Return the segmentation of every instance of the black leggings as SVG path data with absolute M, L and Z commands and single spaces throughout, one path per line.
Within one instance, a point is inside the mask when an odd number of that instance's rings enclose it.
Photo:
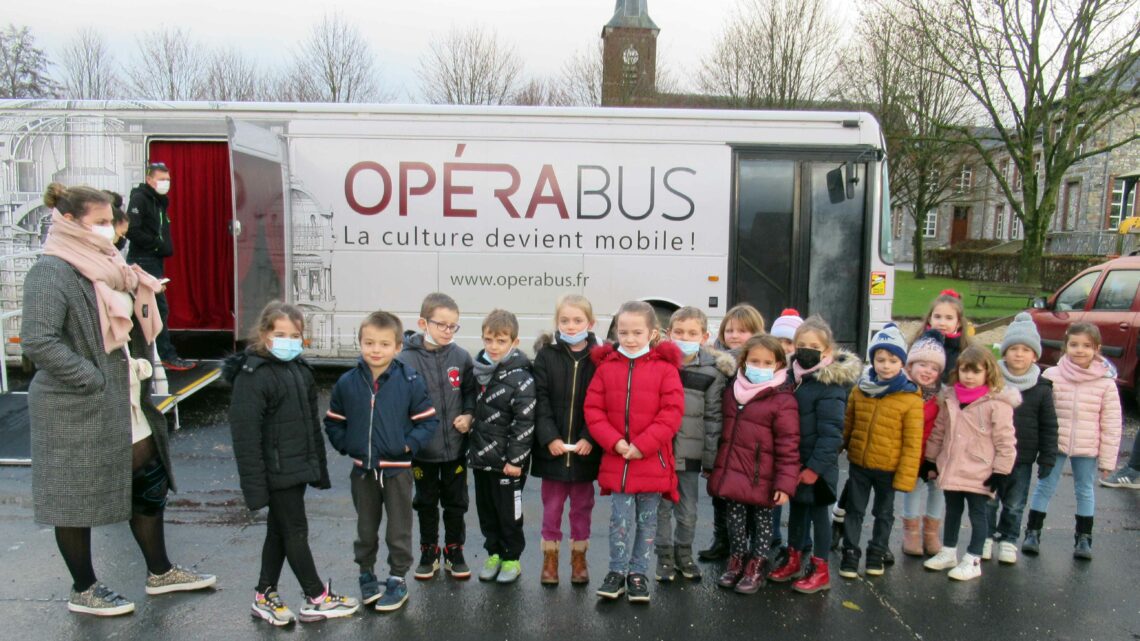
M 324 593 L 325 587 L 321 581 L 308 542 L 308 528 L 304 500 L 306 485 L 302 484 L 293 487 L 269 491 L 266 537 L 263 545 L 261 573 L 256 590 L 263 593 L 276 589 L 286 559 L 308 598 L 316 598 Z
M 152 458 L 135 469 L 132 474 L 132 516 L 129 522 L 131 531 L 143 555 L 149 572 L 156 575 L 169 571 L 172 566 L 167 555 L 164 534 L 164 509 L 169 486 L 169 478 L 159 458 Z M 83 592 L 96 583 L 97 579 L 93 567 L 91 547 L 91 527 L 55 527 L 57 545 L 73 580 L 73 590 Z M 148 439 L 135 448 L 152 446 Z

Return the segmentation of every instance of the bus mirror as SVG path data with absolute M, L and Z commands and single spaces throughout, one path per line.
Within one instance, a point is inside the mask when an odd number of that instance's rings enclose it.
M 856 164 L 852 161 L 847 161 L 845 165 L 846 172 L 845 193 L 846 199 L 853 199 L 855 196 L 855 186 L 858 181 L 858 177 L 856 173 Z
M 826 178 L 830 204 L 837 204 L 842 202 L 847 198 L 844 184 L 843 167 L 838 167 L 827 172 Z

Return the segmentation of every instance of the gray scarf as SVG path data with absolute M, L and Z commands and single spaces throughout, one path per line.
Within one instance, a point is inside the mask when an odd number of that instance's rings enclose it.
M 1021 376 L 1015 376 L 1008 370 L 1004 360 L 999 360 L 998 364 L 1005 381 L 1012 386 L 1022 392 L 1026 391 L 1037 384 L 1041 371 L 1037 364 L 1032 364 L 1027 372 Z
M 474 360 L 474 374 L 477 381 L 482 385 L 487 385 L 491 380 L 499 363 L 487 363 L 482 356 Z

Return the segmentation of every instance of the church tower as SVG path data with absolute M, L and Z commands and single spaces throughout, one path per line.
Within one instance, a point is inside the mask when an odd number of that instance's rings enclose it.
M 616 0 L 615 13 L 603 29 L 603 73 L 602 106 L 647 106 L 652 104 L 656 91 L 655 77 L 656 63 L 656 40 L 660 30 L 648 15 L 647 0 Z

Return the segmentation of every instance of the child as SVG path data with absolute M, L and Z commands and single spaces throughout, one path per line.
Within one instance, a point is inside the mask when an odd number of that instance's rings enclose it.
M 845 415 L 844 446 L 850 460 L 840 577 L 856 578 L 861 555 L 860 542 L 863 518 L 872 490 L 876 493 L 872 511 L 875 518 L 872 538 L 868 546 L 864 572 L 871 577 L 885 573 L 885 557 L 894 520 L 893 509 L 895 491 L 908 492 L 914 488 L 921 457 L 923 424 L 923 401 L 918 389 L 903 372 L 907 357 L 906 346 L 899 329 L 890 322 L 873 337 L 868 354 L 872 365 L 861 377 L 849 397 Z
M 438 292 L 427 295 L 422 303 L 417 324 L 421 332 L 405 339 L 404 348 L 397 357 L 400 362 L 411 367 L 423 377 L 441 425 L 432 440 L 416 454 L 413 463 L 415 491 L 413 503 L 419 522 L 421 558 L 413 573 L 417 580 L 431 580 L 439 568 L 440 558 L 439 535 L 440 507 L 443 511 L 445 568 L 454 579 L 465 580 L 471 576 L 463 554 L 466 533 L 465 520 L 469 500 L 466 465 L 467 435 L 471 427 L 477 393 L 471 358 L 467 351 L 453 342 L 460 327 L 458 306 L 450 296 Z
M 953 384 L 942 391 L 943 406 L 928 442 L 920 475 L 927 479 L 935 479 L 945 495 L 946 515 L 942 549 L 923 564 L 927 570 L 951 569 L 949 578 L 965 582 L 981 576 L 980 560 L 987 534 L 986 503 L 1004 482 L 1013 467 L 1016 457 L 1013 410 L 1021 401 L 1019 391 L 1005 385 L 992 352 L 983 346 L 973 345 L 962 351 L 950 379 Z M 968 506 L 972 532 L 967 552 L 959 564 L 956 548 L 963 509 Z
M 351 457 L 354 466 L 350 474 L 351 495 L 357 514 L 357 538 L 354 544 L 355 560 L 360 570 L 359 581 L 364 605 L 375 603 L 376 611 L 395 611 L 406 602 L 408 593 L 404 578 L 412 564 L 412 459 L 433 437 L 440 425 L 422 377 L 411 368 L 395 360 L 402 344 L 402 323 L 396 316 L 379 310 L 366 317 L 357 332 L 362 354 L 356 368 L 342 375 L 334 387 L 324 422 L 329 441 L 337 452 Z M 388 518 L 385 540 L 389 551 L 388 563 L 391 571 L 382 595 L 374 569 L 379 546 L 378 531 L 385 512 Z
M 742 348 L 733 385 L 724 394 L 724 430 L 709 486 L 711 493 L 726 500 L 731 548 L 727 569 L 718 580 L 718 585 L 743 594 L 754 594 L 764 585 L 768 553 L 772 538 L 772 507 L 786 503 L 797 487 L 799 432 L 797 403 L 787 376 L 787 358 L 778 340 L 771 336 L 753 336 Z
M 1101 344 L 1100 332 L 1094 324 L 1079 322 L 1069 326 L 1065 334 L 1065 352 L 1056 366 L 1045 371 L 1043 377 L 1052 381 L 1057 415 L 1059 451 L 1055 465 L 1049 474 L 1039 480 L 1033 493 L 1022 552 L 1035 555 L 1039 552 L 1040 537 L 1049 502 L 1055 491 L 1067 458 L 1071 466 L 1077 503 L 1074 558 L 1088 560 L 1092 559 L 1092 534 L 1095 503 L 1094 487 L 1098 467 L 1103 479 L 1114 469 L 1122 430 L 1121 405 L 1115 381 L 1115 369 L 1099 352 Z
M 918 335 L 932 329 L 941 333 L 944 337 L 944 349 L 946 353 L 946 365 L 942 377 L 942 383 L 948 382 L 951 375 L 955 370 L 958 356 L 971 342 L 966 330 L 969 324 L 965 316 L 961 295 L 952 289 L 945 289 L 932 302 Z
M 529 359 L 518 349 L 518 322 L 514 314 L 497 308 L 488 314 L 481 327 L 484 347 L 476 359 L 474 372 L 479 389 L 468 457 L 474 475 L 477 510 L 488 556 L 479 575 L 480 581 L 496 581 L 501 584 L 514 583 L 521 574 L 520 557 L 525 545 L 521 496 L 534 438 L 535 386 Z
M 916 483 L 915 488 L 903 495 L 903 553 L 912 556 L 935 555 L 942 547 L 939 531 L 945 506 L 943 493 L 934 481 L 919 477 L 919 481 L 924 481 L 925 489 Z M 941 377 L 946 365 L 946 354 L 943 334 L 936 330 L 929 330 L 913 342 L 908 355 L 906 371 L 910 379 L 917 384 L 922 394 L 924 405 L 923 452 L 931 433 L 941 405 L 938 395 L 942 388 Z M 926 510 L 920 525 L 919 519 L 923 494 L 926 494 Z
M 739 304 L 729 309 L 720 325 L 717 340 L 714 345 L 715 349 L 728 352 L 735 358 L 746 341 L 754 335 L 765 333 L 765 321 L 757 309 L 748 304 Z M 726 559 L 729 554 L 729 548 L 725 510 L 725 502 L 717 497 L 712 497 L 714 511 L 714 538 L 709 548 L 698 552 L 698 558 L 706 562 Z
M 559 298 L 555 312 L 557 337 L 543 334 L 536 343 L 533 369 L 537 398 L 532 474 L 542 479 L 541 492 L 543 507 L 542 536 L 543 566 L 540 579 L 543 584 L 554 585 L 558 583 L 558 558 L 562 536 L 561 523 L 565 502 L 570 501 L 571 584 L 585 584 L 590 581 L 586 559 L 591 527 L 591 516 L 595 500 L 593 483 L 597 476 L 601 455 L 590 435 L 584 416 L 585 394 L 596 370 L 590 355 L 597 343 L 593 330 L 596 321 L 589 300 L 579 294 L 568 294 Z
M 1041 338 L 1029 313 L 1021 312 L 1008 327 L 1001 345 L 1003 359 L 997 363 L 1006 384 L 1021 392 L 1022 402 L 1014 411 L 1013 420 L 1016 433 L 1017 460 L 1007 481 L 996 488 L 997 496 L 987 504 L 988 527 L 993 539 L 986 542 L 982 555 L 983 561 L 989 559 L 992 553 L 993 541 L 997 543 L 998 559 L 1000 563 L 1012 564 L 1017 562 L 1017 540 L 1020 532 L 1022 515 L 1028 495 L 1033 464 L 1037 463 L 1039 480 L 1049 476 L 1056 462 L 1058 427 L 1051 380 L 1041 376 L 1041 371 L 1036 363 L 1041 353 Z M 998 499 L 1002 505 L 1001 519 L 998 519 Z
M 677 570 L 688 580 L 700 580 L 701 572 L 693 558 L 692 547 L 697 520 L 697 506 L 700 476 L 709 474 L 713 469 L 722 426 L 722 400 L 726 378 L 734 374 L 736 366 L 731 356 L 708 348 L 704 344 L 708 339 L 707 316 L 697 307 L 682 307 L 671 315 L 668 333 L 671 340 L 682 352 L 683 362 L 680 374 L 685 396 L 685 407 L 680 430 L 674 440 L 679 499 L 676 504 L 666 501 L 659 503 L 656 542 L 657 565 L 656 580 L 664 582 L 673 581 Z M 674 536 L 672 519 L 676 513 L 676 531 Z
M 657 318 L 653 307 L 641 301 L 631 301 L 622 305 L 615 316 L 618 344 L 600 347 L 590 354 L 597 368 L 587 392 L 585 414 L 591 437 L 603 451 L 598 480 L 603 495 L 612 495 L 609 540 L 610 554 L 609 571 L 597 593 L 601 598 L 616 599 L 627 591 L 630 602 L 648 602 L 650 598 L 647 575 L 657 522 L 657 506 L 662 495 L 676 503 L 678 497 L 672 440 L 680 428 L 684 407 L 684 393 L 679 373 L 682 355 L 674 343 L 658 343 Z
M 855 355 L 836 347 L 831 329 L 822 318 L 813 315 L 801 324 L 794 335 L 795 354 L 792 366 L 799 417 L 799 459 L 798 484 L 790 506 L 788 560 L 769 575 L 769 579 L 776 582 L 795 581 L 791 587 L 799 593 L 813 593 L 830 588 L 830 573 L 827 559 L 832 534 L 828 519 L 828 506 L 835 501 L 838 489 L 838 458 L 843 439 L 843 426 L 848 393 L 861 376 L 862 364 Z M 809 548 L 815 551 L 805 572 L 802 568 L 803 555 Z M 809 533 L 814 535 L 814 547 L 810 545 Z
M 787 356 L 790 357 L 796 352 L 795 341 L 795 334 L 798 328 L 802 325 L 804 321 L 800 316 L 797 310 L 790 308 L 781 311 L 781 315 L 773 322 L 770 333 L 779 340 Z
M 322 584 L 308 544 L 308 528 L 304 499 L 307 484 L 320 489 L 331 488 L 318 414 L 318 394 L 310 367 L 299 357 L 302 351 L 303 314 L 296 306 L 273 301 L 263 309 L 249 348 L 226 361 L 225 374 L 234 387 L 229 419 L 242 492 L 248 509 L 257 510 L 268 505 L 266 535 L 262 550 L 261 570 L 251 614 L 279 627 L 293 623 L 297 618 L 284 604 L 277 592 L 280 573 L 287 559 L 306 596 L 298 617 L 305 622 L 349 616 L 359 610 L 359 601 L 333 593 L 330 584 Z

